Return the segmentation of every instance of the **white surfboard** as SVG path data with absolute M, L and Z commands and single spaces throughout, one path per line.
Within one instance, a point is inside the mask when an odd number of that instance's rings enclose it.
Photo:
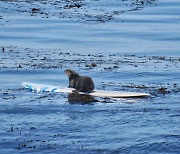
M 81 92 L 78 94 L 84 94 L 92 96 L 102 97 L 117 98 L 121 98 L 138 97 L 147 97 L 151 95 L 148 93 L 131 92 L 116 91 L 102 90 L 93 90 L 95 91 L 91 93 L 87 93 Z M 49 92 L 66 93 L 73 93 L 74 88 L 68 88 L 60 86 L 56 86 L 40 84 L 24 82 L 23 81 L 22 86 L 25 88 L 32 91 L 39 92 Z

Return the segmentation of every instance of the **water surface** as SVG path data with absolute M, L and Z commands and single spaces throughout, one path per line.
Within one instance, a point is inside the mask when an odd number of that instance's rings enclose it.
M 179 44 L 180 38 L 180 2 L 176 0 L 142 1 L 119 1 L 115 0 L 109 1 L 100 0 L 96 1 L 26 1 L 0 1 L 0 99 L 0 154 L 16 153 L 131 153 L 135 154 L 142 153 L 180 153 L 180 108 L 180 79 L 180 48 Z M 148 92 L 152 96 L 148 98 L 131 98 L 125 99 L 97 98 L 75 97 L 67 94 L 47 93 L 35 93 L 22 88 L 21 83 L 25 81 L 46 84 L 68 86 L 68 80 L 63 71 L 68 68 L 75 69 L 79 74 L 92 76 L 97 89 L 143 92 Z

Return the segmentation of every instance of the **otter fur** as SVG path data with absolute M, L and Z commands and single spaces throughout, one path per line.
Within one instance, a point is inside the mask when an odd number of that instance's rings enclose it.
M 68 69 L 64 71 L 67 75 L 69 78 L 69 88 L 75 88 L 75 92 L 93 92 L 94 88 L 94 83 L 92 79 L 93 78 L 91 78 L 87 76 L 81 76 L 77 73 L 74 71 L 70 69 Z

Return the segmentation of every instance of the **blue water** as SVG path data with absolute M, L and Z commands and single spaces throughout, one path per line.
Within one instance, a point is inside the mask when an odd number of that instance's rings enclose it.
M 113 153 L 152 154 L 161 153 L 166 154 L 180 154 L 180 148 L 180 52 L 179 38 L 180 34 L 180 2 L 177 0 L 169 1 L 171 0 L 151 1 L 153 4 L 134 5 L 131 0 L 123 1 L 104 1 L 100 0 L 96 1 L 82 1 L 83 4 L 81 8 L 65 9 L 69 3 L 65 1 L 52 1 L 46 0 L 47 4 L 40 2 L 42 1 L 32 2 L 0 1 L 0 99 L 0 154 L 21 153 L 68 153 L 89 154 L 105 153 L 109 154 Z M 23 81 L 46 84 L 68 86 L 68 80 L 63 71 L 68 68 L 72 68 L 82 75 L 87 75 L 92 77 L 95 83 L 96 89 L 143 92 L 147 92 L 152 95 L 147 98 L 131 98 L 123 99 L 101 98 L 97 97 L 88 99 L 81 96 L 79 98 L 68 94 L 54 93 L 37 93 L 26 90 L 21 85 Z M 29 8 L 39 8 L 43 13 L 32 14 Z M 107 16 L 100 19 L 99 17 L 105 13 L 112 16 L 112 20 L 107 20 Z M 91 66 L 92 63 L 96 63 L 96 67 Z M 130 10 L 137 7 L 137 10 Z
M 163 95 L 156 92 L 157 89 L 147 89 L 153 95 L 149 98 L 123 99 L 108 99 L 96 98 L 96 101 L 86 103 L 78 101 L 68 102 L 69 97 L 68 94 L 42 93 L 33 93 L 21 88 L 21 81 L 25 81 L 51 84 L 56 85 L 66 85 L 68 81 L 61 70 L 36 70 L 30 71 L 16 70 L 4 71 L 0 70 L 0 78 L 4 77 L 7 79 L 1 80 L 2 89 L 1 90 L 1 103 L 0 114 L 1 120 L 0 139 L 0 145 L 1 153 L 9 153 L 14 152 L 19 153 L 23 152 L 28 153 L 101 153 L 179 153 L 180 138 L 179 133 L 179 119 L 180 115 L 179 104 L 180 97 L 179 92 L 173 92 Z M 111 77 L 106 76 L 109 72 L 93 72 L 87 74 L 94 78 L 96 82 L 96 88 L 102 89 L 102 80 L 105 89 L 122 89 L 116 83 L 120 82 L 122 84 L 132 80 L 135 84 L 144 83 L 138 80 L 150 76 L 151 80 L 147 79 L 146 86 L 153 81 L 159 83 L 156 79 L 164 73 L 144 73 L 132 73 L 136 78 L 127 80 L 127 78 L 132 72 L 131 71 L 121 75 L 121 79 L 117 76 L 121 73 L 112 73 Z M 163 80 L 166 85 L 173 76 L 179 76 L 179 73 L 170 74 L 166 73 Z M 125 89 L 129 91 L 137 91 L 140 89 L 129 88 Z M 103 76 L 98 79 L 95 74 Z M 10 78 L 14 78 L 17 80 L 12 82 Z M 2 84 L 4 81 L 7 84 Z M 143 89 L 139 91 L 145 91 Z
M 40 3 L 27 3 L 26 5 L 23 3 L 5 3 L 1 2 L 1 8 L 0 8 L 2 19 L 0 19 L 0 30 L 1 46 L 9 46 L 9 44 L 15 46 L 22 46 L 25 48 L 36 48 L 61 49 L 65 51 L 71 51 L 84 53 L 85 51 L 89 53 L 93 52 L 98 53 L 96 52 L 110 53 L 108 52 L 128 54 L 129 53 L 143 53 L 150 54 L 152 53 L 160 55 L 170 53 L 174 55 L 178 54 L 180 49 L 179 43 L 180 39 L 180 31 L 179 27 L 180 23 L 180 11 L 179 7 L 180 3 L 178 0 L 171 1 L 167 0 L 156 1 L 152 0 L 152 4 L 143 5 L 131 5 L 135 0 L 120 1 L 114 0 L 110 2 L 108 0 L 88 1 L 82 1 L 85 3 L 81 9 L 63 9 L 63 2 L 59 4 L 62 8 L 58 9 L 47 0 L 48 4 Z M 40 8 L 42 12 L 48 13 L 47 19 L 44 14 L 37 13 L 33 15 L 29 8 Z M 112 20 L 106 20 L 100 21 L 99 17 L 104 17 L 105 15 L 112 16 Z M 139 7 L 139 10 L 132 10 Z

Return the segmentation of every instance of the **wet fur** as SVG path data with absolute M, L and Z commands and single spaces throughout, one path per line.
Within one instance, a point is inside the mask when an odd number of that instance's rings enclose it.
M 75 88 L 76 92 L 93 92 L 94 88 L 94 84 L 93 80 L 90 77 L 86 76 L 81 76 L 74 71 L 69 69 L 64 71 L 66 72 L 65 73 L 68 75 L 69 79 L 69 87 L 71 88 Z

